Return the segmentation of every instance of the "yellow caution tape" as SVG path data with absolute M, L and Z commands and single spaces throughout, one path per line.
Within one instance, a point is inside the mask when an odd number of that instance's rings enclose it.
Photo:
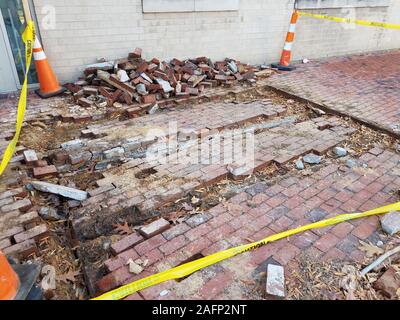
M 20 135 L 23 123 L 26 108 L 27 96 L 28 74 L 30 67 L 32 58 L 33 46 L 35 38 L 35 27 L 33 21 L 29 21 L 25 30 L 23 34 L 22 33 L 22 38 L 25 44 L 26 71 L 25 76 L 24 82 L 22 88 L 18 106 L 16 125 L 16 130 L 15 134 L 13 138 L 7 147 L 4 153 L 0 167 L 0 176 L 2 175 L 13 155 Z
M 356 24 L 366 26 L 378 27 L 392 29 L 400 29 L 400 24 L 394 24 L 382 22 L 374 22 L 370 21 L 353 19 L 349 18 L 336 17 L 318 14 L 303 12 L 298 11 L 299 15 L 321 19 L 329 20 L 337 22 L 346 23 Z
M 134 293 L 144 289 L 166 281 L 183 278 L 197 271 L 240 254 L 257 249 L 267 244 L 308 230 L 321 228 L 341 223 L 347 221 L 376 215 L 385 214 L 389 212 L 400 210 L 400 203 L 394 204 L 368 211 L 363 213 L 345 214 L 290 230 L 270 236 L 260 241 L 251 244 L 243 245 L 213 254 L 197 260 L 165 271 L 139 280 L 104 294 L 91 300 L 120 300 Z

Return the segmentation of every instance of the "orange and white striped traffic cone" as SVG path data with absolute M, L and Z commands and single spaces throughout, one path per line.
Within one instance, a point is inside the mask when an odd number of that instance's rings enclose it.
M 18 276 L 9 263 L 7 259 L 0 250 L 0 300 L 13 300 L 17 295 L 20 285 Z
M 49 63 L 46 55 L 44 51 L 38 38 L 36 36 L 33 51 L 33 55 L 37 72 L 40 85 L 40 89 L 35 92 L 42 98 L 49 98 L 60 94 L 66 91 L 66 88 L 60 86 L 58 81 Z
M 291 22 L 288 33 L 287 32 L 286 40 L 279 64 L 271 64 L 272 68 L 277 68 L 278 70 L 287 71 L 291 71 L 295 69 L 295 67 L 294 66 L 290 64 L 291 60 L 291 56 L 292 48 L 295 36 L 296 25 L 298 20 L 299 14 L 296 9 L 292 14 L 291 21 Z
M 5 256 L 0 249 L 0 300 L 42 300 L 42 292 L 40 288 L 35 285 L 36 282 L 40 274 L 41 269 L 40 265 L 34 263 L 28 264 L 13 264 L 12 266 Z

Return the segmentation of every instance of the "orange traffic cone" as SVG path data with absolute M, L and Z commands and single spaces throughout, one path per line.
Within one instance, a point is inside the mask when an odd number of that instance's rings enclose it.
M 36 36 L 33 50 L 33 54 L 35 62 L 37 72 L 40 85 L 40 89 L 35 92 L 42 98 L 47 98 L 55 96 L 60 94 L 66 91 L 66 88 L 60 86 L 58 81 L 49 63 L 44 51 L 38 38 Z
M 0 300 L 13 300 L 17 295 L 20 285 L 19 279 L 17 275 L 2 252 L 0 250 Z
M 272 68 L 277 68 L 278 70 L 287 71 L 291 71 L 295 69 L 295 67 L 294 66 L 290 64 L 291 58 L 291 53 L 294 40 L 295 36 L 296 25 L 299 15 L 299 14 L 296 9 L 292 14 L 291 21 L 291 22 L 288 33 L 287 32 L 286 40 L 279 64 L 271 64 Z

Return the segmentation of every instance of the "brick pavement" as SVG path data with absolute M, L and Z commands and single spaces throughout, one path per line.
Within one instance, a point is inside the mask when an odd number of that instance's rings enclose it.
M 153 217 L 157 209 L 186 195 L 195 189 L 211 185 L 230 176 L 234 178 L 242 178 L 273 163 L 283 165 L 307 153 L 323 154 L 333 147 L 345 141 L 354 130 L 335 117 L 323 117 L 298 122 L 296 117 L 286 115 L 286 107 L 274 104 L 268 99 L 247 103 L 210 103 L 183 108 L 166 110 L 160 113 L 122 121 L 116 120 L 87 126 L 82 131 L 81 139 L 62 143 L 60 149 L 48 151 L 31 163 L 24 163 L 24 148 L 19 149 L 15 158 L 14 166 L 22 169 L 20 175 L 26 183 L 32 175 L 37 179 L 68 176 L 79 176 L 82 170 L 93 170 L 101 173 L 101 179 L 96 175 L 97 189 L 89 188 L 89 199 L 77 204 L 68 202 L 70 218 L 75 233 L 81 239 L 92 239 L 113 233 L 115 221 L 126 222 L 136 225 Z M 246 128 L 250 130 L 259 128 L 255 136 L 254 164 L 237 164 L 235 158 L 225 159 L 226 153 L 234 154 L 233 145 L 226 144 L 225 140 L 220 141 L 219 150 L 212 150 L 212 137 L 238 127 Z M 151 129 L 162 129 L 168 133 L 169 122 L 176 122 L 178 131 L 182 136 L 174 137 L 176 145 L 172 144 L 172 151 L 178 151 L 176 159 L 169 158 L 168 164 L 158 161 L 149 162 L 146 158 L 146 149 L 163 143 L 162 139 L 147 140 L 145 132 Z M 184 164 L 179 161 L 181 157 L 195 158 L 199 148 L 198 141 L 210 149 L 210 158 L 197 163 Z M 28 200 L 10 196 L 0 203 L 0 210 L 6 213 L 21 209 L 17 206 Z M 194 145 L 186 140 L 188 133 L 194 133 L 196 138 Z M 15 245 L 14 234 L 4 236 Z M 37 225 L 23 225 L 24 231 L 29 230 Z M 197 140 L 198 136 L 205 133 L 204 140 Z M 32 242 L 31 246 L 35 247 L 38 243 Z
M 230 103 L 214 102 L 182 108 L 167 108 L 154 115 L 139 114 L 125 106 L 124 112 L 129 118 L 122 117 L 81 127 L 80 141 L 68 141 L 56 150 L 49 150 L 30 163 L 24 154 L 24 146 L 19 148 L 12 165 L 18 170 L 20 179 L 25 185 L 35 173 L 39 179 L 54 177 L 60 184 L 89 170 L 95 174 L 96 189 L 88 188 L 90 197 L 83 202 L 63 201 L 63 208 L 68 212 L 73 231 L 84 242 L 115 234 L 115 223 L 140 224 L 157 215 L 160 207 L 181 198 L 196 189 L 214 184 L 227 177 L 242 178 L 273 163 L 284 165 L 310 152 L 322 155 L 335 146 L 344 143 L 355 130 L 337 117 L 327 116 L 305 120 L 287 112 L 286 108 L 266 99 L 247 103 Z M 332 164 L 309 177 L 291 175 L 274 185 L 260 183 L 239 194 L 227 202 L 151 237 L 136 233 L 111 246 L 111 251 L 116 257 L 105 262 L 109 274 L 98 283 L 104 291 L 133 279 L 125 264 L 128 258 L 149 260 L 145 270 L 138 278 L 176 265 L 196 255 L 204 255 L 245 242 L 247 237 L 256 240 L 283 230 L 337 213 L 371 208 L 394 201 L 391 191 L 399 187 L 398 172 L 394 170 L 400 156 L 376 148 L 360 159 L 369 163 L 369 169 L 362 172 L 356 170 L 345 172 Z M 362 253 L 355 247 L 358 239 L 377 240 L 377 222 L 368 218 L 368 223 L 362 222 L 347 223 L 327 231 L 306 233 L 285 241 L 281 241 L 257 252 L 248 253 L 197 273 L 179 283 L 171 282 L 146 290 L 128 299 L 216 298 L 235 299 L 255 298 L 244 282 L 259 281 L 259 275 L 265 272 L 265 261 L 269 258 L 283 265 L 293 261 L 301 252 L 308 251 L 325 257 L 362 259 Z M 207 137 L 239 127 L 257 130 L 255 136 L 255 162 L 249 167 L 234 162 L 211 164 L 204 161 L 196 166 L 171 161 L 167 164 L 156 161 L 147 162 L 145 156 L 148 149 L 162 145 L 165 138 L 147 140 L 145 132 L 155 128 L 166 130 L 170 121 L 176 121 L 180 134 L 173 148 L 187 155 L 196 154 L 198 146 L 187 142 L 186 135 L 192 133 L 200 139 L 205 132 Z M 38 252 L 38 244 L 49 235 L 47 227 L 38 216 L 37 208 L 25 189 L 17 188 L 18 183 L 7 184 L 9 191 L 0 194 L 0 248 L 10 255 L 22 258 Z M 27 119 L 53 122 L 56 116 L 49 105 L 44 109 L 33 110 Z M 0 124 L 3 129 L 3 143 L 10 137 L 12 130 L 9 122 Z M 210 95 L 207 99 L 221 100 L 228 92 L 221 90 Z M 212 157 L 222 154 L 228 147 L 223 141 L 220 150 L 211 153 Z M 168 295 L 160 298 L 159 293 L 165 289 L 170 290 Z M 238 92 L 243 92 L 243 88 L 234 88 Z
M 368 168 L 345 169 L 338 164 L 332 163 L 306 178 L 297 174 L 290 174 L 277 183 L 270 186 L 260 183 L 233 197 L 226 203 L 220 204 L 197 217 L 195 216 L 147 240 L 134 238 L 121 240 L 127 250 L 104 262 L 110 273 L 98 282 L 98 290 L 105 291 L 177 265 L 198 254 L 208 255 L 233 246 L 245 243 L 246 239 L 259 240 L 269 235 L 343 213 L 363 211 L 398 201 L 398 196 L 394 191 L 400 189 L 400 177 L 397 169 L 400 159 L 400 155 L 376 148 L 360 157 L 359 161 L 368 164 Z M 300 234 L 268 245 L 255 251 L 244 254 L 197 272 L 180 282 L 170 281 L 144 290 L 131 296 L 127 299 L 242 299 L 261 298 L 251 294 L 251 288 L 260 281 L 260 275 L 265 271 L 266 261 L 274 261 L 286 267 L 286 271 L 296 268 L 295 259 L 305 252 L 325 260 L 333 259 L 362 262 L 365 254 L 358 249 L 360 240 L 375 243 L 379 240 L 385 241 L 386 237 L 380 236 L 379 217 L 370 217 Z M 148 260 L 144 272 L 136 276 L 130 274 L 125 264 L 130 258 Z M 165 290 L 168 294 L 161 297 L 160 293 Z M 253 283 L 250 289 L 248 283 Z
M 41 240 L 45 239 L 49 234 L 48 227 L 40 218 L 35 209 L 34 205 L 29 198 L 28 191 L 21 187 L 21 188 L 10 189 L 4 192 L 0 193 L 0 249 L 7 255 L 19 258 L 25 258 L 33 254 L 38 253 L 38 246 Z
M 167 163 L 158 160 L 150 161 L 146 158 L 133 159 L 103 173 L 104 178 L 97 181 L 98 190 L 93 190 L 94 196 L 82 202 L 82 207 L 71 211 L 72 226 L 80 239 L 92 239 L 113 230 L 113 223 L 116 219 L 133 224 L 141 223 L 152 217 L 154 212 L 166 203 L 175 201 L 187 195 L 190 191 L 213 184 L 224 179 L 229 175 L 236 179 L 248 176 L 255 171 L 265 168 L 273 162 L 282 165 L 311 152 L 323 154 L 335 146 L 345 141 L 354 130 L 342 125 L 336 117 L 330 118 L 319 118 L 294 124 L 283 125 L 258 133 L 254 137 L 254 163 L 249 163 L 253 158 L 253 152 L 247 155 L 247 149 L 238 155 L 240 160 L 245 160 L 249 157 L 248 161 L 238 165 L 235 158 L 226 158 L 226 154 L 232 154 L 236 152 L 233 143 L 227 145 L 225 140 L 218 142 L 219 147 L 217 151 L 213 151 L 213 139 L 206 139 L 201 142 L 201 148 L 209 152 L 200 155 L 197 140 L 193 146 L 185 147 L 183 143 L 168 150 L 169 158 Z M 218 127 L 225 126 L 229 127 L 235 118 L 234 113 L 240 115 L 241 105 L 231 110 L 227 104 L 224 116 L 218 117 Z M 218 114 L 218 106 L 210 108 L 197 118 L 200 124 L 210 116 L 206 114 Z M 269 114 L 277 114 L 277 110 L 282 111 L 280 107 L 268 105 Z M 257 103 L 246 105 L 252 112 L 257 112 Z M 232 120 L 224 123 L 225 117 Z M 179 151 L 174 155 L 174 148 Z M 187 163 L 180 162 L 185 158 Z M 203 159 L 204 156 L 212 157 Z M 210 121 L 210 125 L 216 121 Z M 180 114 L 185 116 L 184 111 Z
M 220 130 L 259 119 L 272 119 L 285 113 L 287 108 L 277 105 L 273 105 L 270 100 L 267 99 L 249 104 L 219 103 L 207 103 L 191 107 L 166 110 L 158 114 L 148 115 L 123 121 L 116 120 L 105 123 L 95 124 L 86 126 L 81 132 L 81 137 L 79 141 L 79 147 L 74 150 L 68 146 L 61 145 L 61 149 L 68 149 L 69 163 L 74 159 L 81 159 L 82 152 L 91 151 L 93 161 L 104 160 L 111 163 L 113 158 L 132 157 L 140 148 L 142 152 L 164 134 L 166 136 L 176 134 L 180 135 L 180 140 L 190 137 L 193 133 L 197 135 L 214 130 Z M 104 154 L 109 150 L 123 147 L 126 150 L 114 157 Z M 61 151 L 56 148 L 55 153 Z
M 40 121 L 51 125 L 55 120 L 60 120 L 67 123 L 73 123 L 82 124 L 121 116 L 138 117 L 145 114 L 151 106 L 137 103 L 132 105 L 120 104 L 116 107 L 103 107 L 95 105 L 89 108 L 85 108 L 76 104 L 70 96 L 65 96 L 55 97 L 45 101 L 37 96 L 34 92 L 28 94 L 27 108 L 25 115 L 24 124 Z M 199 96 L 178 98 L 170 98 L 158 102 L 160 108 L 164 109 L 191 104 L 203 103 L 205 101 L 219 101 L 224 99 L 229 95 L 250 92 L 259 87 L 265 87 L 266 83 L 266 79 L 260 78 L 254 86 L 242 85 L 237 85 L 230 88 L 222 87 L 211 88 L 202 92 Z M 15 122 L 19 97 L 13 96 L 13 97 L 0 99 L 0 154 L 4 151 L 15 132 Z
M 298 69 L 292 72 L 276 75 L 267 80 L 270 86 L 321 105 L 329 109 L 349 116 L 396 134 L 400 136 L 400 50 L 388 52 L 347 56 L 312 62 L 305 65 L 298 65 Z

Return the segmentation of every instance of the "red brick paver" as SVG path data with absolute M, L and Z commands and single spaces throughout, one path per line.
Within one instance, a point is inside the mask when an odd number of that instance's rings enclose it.
M 296 71 L 276 75 L 269 79 L 269 84 L 276 88 L 324 106 L 330 109 L 352 117 L 400 135 L 400 51 L 392 51 L 383 53 L 367 54 L 333 58 L 319 62 L 312 62 L 306 65 L 299 65 Z
M 193 224 L 188 221 L 173 227 L 167 231 L 129 249 L 129 255 L 134 255 L 146 259 L 157 249 L 157 259 L 150 259 L 143 273 L 137 276 L 130 275 L 124 263 L 127 254 L 119 254 L 116 258 L 121 260 L 118 267 L 98 282 L 99 289 L 105 291 L 178 265 L 194 257 L 205 256 L 244 243 L 250 239 L 259 240 L 272 234 L 347 212 L 371 209 L 399 201 L 397 195 L 386 196 L 388 190 L 397 190 L 400 186 L 400 180 L 396 167 L 400 159 L 400 155 L 387 151 L 379 153 L 373 151 L 362 156 L 361 160 L 369 164 L 385 161 L 388 165 L 371 169 L 364 173 L 354 170 L 344 173 L 338 170 L 339 165 L 331 164 L 306 178 L 296 174 L 288 175 L 276 184 L 262 188 L 260 182 L 257 188 L 252 187 L 230 199 L 227 204 L 220 204 L 205 213 L 211 219 L 200 219 L 201 224 Z M 380 239 L 386 241 L 384 237 L 379 237 L 380 229 L 377 216 L 364 219 L 355 220 L 329 227 L 310 231 L 275 242 L 251 252 L 240 255 L 199 271 L 180 282 L 174 281 L 158 285 L 139 293 L 139 297 L 146 299 L 214 299 L 255 299 L 247 284 L 259 281 L 256 275 L 265 272 L 266 262 L 272 260 L 284 266 L 288 271 L 296 266 L 296 259 L 306 251 L 324 261 L 335 260 L 363 262 L 365 257 L 363 252 L 359 250 L 360 241 L 369 241 L 373 243 Z M 332 198 L 336 201 L 333 209 L 323 209 Z M 355 201 L 366 194 L 370 195 L 368 202 Z M 258 203 L 256 210 L 250 205 Z M 293 197 L 302 201 L 293 202 Z M 317 189 L 319 193 L 307 191 Z M 276 202 L 270 199 L 283 199 Z M 347 183 L 351 178 L 352 184 Z M 347 196 L 343 197 L 345 191 Z

